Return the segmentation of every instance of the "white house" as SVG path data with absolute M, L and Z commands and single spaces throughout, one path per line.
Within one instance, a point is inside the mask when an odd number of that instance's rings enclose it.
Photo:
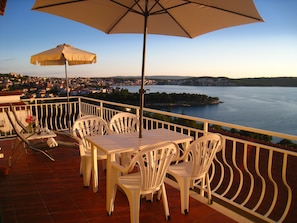
M 22 92 L 20 91 L 0 91 L 0 131 L 5 132 L 11 131 L 12 130 L 12 126 L 11 126 L 6 114 L 4 111 L 4 107 L 10 106 L 9 105 L 10 103 L 18 105 L 19 109 L 17 110 L 16 111 L 17 116 L 21 119 L 19 120 L 25 124 L 25 120 L 28 114 L 27 113 L 26 109 L 24 109 L 20 106 L 25 104 L 20 100 L 21 95 L 22 97 Z

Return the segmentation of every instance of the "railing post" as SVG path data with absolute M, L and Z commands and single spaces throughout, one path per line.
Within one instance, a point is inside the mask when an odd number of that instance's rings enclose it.
M 204 122 L 204 127 L 203 125 L 204 131 L 203 129 L 204 133 L 204 134 L 208 133 L 209 122 L 208 124 L 208 122 Z
M 136 110 L 136 116 L 139 117 L 140 113 L 140 111 L 138 107 Z
M 34 102 L 35 109 L 36 115 L 35 113 L 36 119 L 37 120 L 39 120 L 38 107 L 38 105 L 37 100 L 39 99 L 35 99 Z M 33 117 L 33 110 L 31 106 L 31 114 Z
M 103 114 L 103 101 L 100 100 L 99 102 L 100 104 L 100 117 L 104 119 Z
M 81 117 L 81 97 L 78 97 L 78 105 L 79 109 L 78 107 L 79 111 L 78 117 Z

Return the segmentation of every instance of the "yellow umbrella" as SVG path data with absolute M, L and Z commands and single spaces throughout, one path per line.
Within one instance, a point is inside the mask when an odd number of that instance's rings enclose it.
M 67 66 L 67 62 L 69 66 L 73 65 L 88 64 L 96 63 L 96 54 L 92 53 L 79 49 L 73 47 L 67 44 L 61 44 L 54 48 L 53 48 L 31 56 L 31 61 L 29 61 L 33 64 L 37 64 L 42 66 L 55 65 L 64 65 L 65 67 L 66 84 L 67 104 L 67 111 L 70 111 L 69 106 L 69 98 L 68 83 Z M 69 131 L 70 129 L 70 119 L 68 119 Z
M 84 0 L 36 0 L 32 9 L 56 15 L 76 21 L 85 24 L 109 34 L 118 33 L 139 33 L 143 34 L 143 47 L 140 97 L 140 128 L 139 135 L 141 138 L 142 130 L 142 122 L 144 99 L 145 54 L 146 48 L 146 38 L 147 34 L 157 34 L 186 37 L 191 38 L 216 30 L 239 25 L 263 21 L 256 8 L 252 0 Z
M 37 64 L 42 66 L 47 65 L 66 65 L 66 61 L 71 67 L 71 65 L 88 64 L 96 63 L 96 54 L 92 53 L 79 49 L 75 48 L 70 45 L 66 44 L 61 44 L 56 47 L 31 56 L 31 63 L 33 64 Z

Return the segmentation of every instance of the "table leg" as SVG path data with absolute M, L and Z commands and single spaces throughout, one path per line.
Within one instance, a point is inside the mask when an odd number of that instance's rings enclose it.
M 106 171 L 106 209 L 108 213 L 110 216 L 114 209 L 114 191 L 115 183 L 113 179 L 112 178 L 112 173 L 111 164 L 114 160 L 115 162 L 115 154 L 109 154 L 108 156 L 107 154 Z
M 97 157 L 97 148 L 96 146 L 92 145 L 92 183 L 93 191 L 95 194 L 98 190 L 98 174 Z

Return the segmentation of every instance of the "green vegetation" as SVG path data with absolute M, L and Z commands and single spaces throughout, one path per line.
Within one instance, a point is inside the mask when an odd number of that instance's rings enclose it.
M 169 93 L 162 93 L 156 92 L 158 93 L 151 93 L 145 94 L 145 106 L 147 107 L 156 108 L 160 106 L 192 106 L 199 105 L 214 104 L 219 103 L 219 98 L 215 97 L 210 97 L 206 95 L 201 94 L 173 93 L 167 94 Z M 118 91 L 114 91 L 108 94 L 104 93 L 92 93 L 88 95 L 88 96 L 93 98 L 115 102 L 120 102 L 133 105 L 139 105 L 139 93 L 130 93 L 128 90 L 124 89 Z
M 284 139 L 280 141 L 279 144 L 285 146 L 294 147 L 292 148 L 297 148 L 297 144 L 295 144 L 291 141 L 286 139 Z
M 123 103 L 133 105 L 139 105 L 139 93 L 132 93 L 127 90 L 115 91 L 114 89 L 112 92 L 107 94 L 107 93 L 100 92 L 98 93 L 89 93 L 88 96 L 89 97 L 101 100 L 104 100 L 114 102 Z

